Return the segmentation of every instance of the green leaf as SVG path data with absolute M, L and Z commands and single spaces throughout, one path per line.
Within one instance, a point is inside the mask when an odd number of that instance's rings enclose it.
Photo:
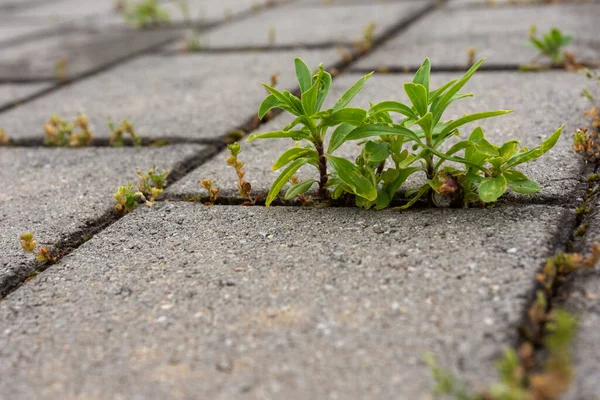
M 391 135 L 395 135 L 410 139 L 422 144 L 417 135 L 409 129 L 399 125 L 390 125 L 392 126 L 373 124 L 366 124 L 355 129 L 347 135 L 345 141 L 365 139 L 365 138 Z
M 526 162 L 536 159 L 540 157 L 552 148 L 557 142 L 563 130 L 564 126 L 561 126 L 546 140 L 539 146 L 531 150 L 524 152 L 519 153 L 510 158 L 503 166 L 503 169 L 507 169 Z
M 362 88 L 365 84 L 368 79 L 372 76 L 373 72 L 371 72 L 361 78 L 348 89 L 341 97 L 334 106 L 333 109 L 334 111 L 338 111 L 347 105 L 356 95 Z
M 298 109 L 297 105 L 290 97 L 266 84 L 262 85 L 281 103 L 279 107 L 297 116 L 302 115 L 302 111 Z M 282 106 L 286 106 L 285 108 Z
M 312 75 L 308 67 L 303 60 L 299 58 L 295 58 L 294 62 L 295 64 L 295 68 L 296 74 L 300 89 L 302 94 L 303 93 L 310 89 L 312 85 Z
M 375 201 L 375 207 L 377 210 L 381 210 L 387 208 L 391 202 L 391 198 L 389 194 L 385 191 L 380 190 L 382 191 L 378 191 L 378 193 L 377 197 Z
M 279 107 L 281 103 L 274 95 L 270 94 L 264 99 L 259 108 L 258 116 L 261 120 L 271 109 Z
M 343 108 L 338 111 L 334 112 L 331 116 L 323 119 L 322 124 L 324 126 L 335 126 L 341 123 L 345 123 L 354 126 L 359 126 L 363 123 L 367 116 L 367 111 L 363 109 L 359 108 Z
M 523 194 L 533 194 L 538 192 L 542 189 L 536 182 L 531 180 L 527 177 L 521 172 L 516 170 L 508 170 L 503 173 L 503 175 L 507 180 L 509 187 L 516 192 Z
M 308 148 L 293 147 L 285 151 L 277 160 L 272 167 L 273 171 L 277 170 L 286 165 L 292 161 L 299 158 L 307 158 L 318 161 L 318 156 L 316 151 Z
M 428 90 L 422 85 L 408 82 L 404 84 L 404 88 L 410 100 L 420 116 L 424 116 L 427 112 L 428 104 Z
M 482 59 L 476 63 L 457 81 L 440 97 L 436 105 L 436 110 L 432 105 L 432 110 L 430 110 L 434 113 L 435 121 L 439 120 L 439 116 L 441 116 L 441 112 L 438 110 L 445 110 L 447 104 L 451 101 L 453 97 L 469 80 L 482 64 L 486 59 Z
M 429 85 L 431 68 L 431 64 L 429 58 L 426 58 L 423 63 L 419 69 L 415 74 L 413 79 L 413 83 L 423 85 L 428 93 L 429 91 Z
M 461 126 L 474 121 L 493 117 L 507 114 L 512 112 L 514 110 L 498 110 L 494 111 L 482 112 L 464 116 L 456 120 L 449 123 L 440 134 L 442 136 L 456 129 Z
M 312 87 L 306 91 L 302 93 L 301 100 L 302 107 L 304 111 L 304 115 L 309 118 L 317 111 L 316 105 L 318 93 L 320 87 L 321 75 L 319 75 L 315 81 Z
M 418 191 L 412 199 L 406 204 L 402 206 L 396 207 L 393 209 L 400 210 L 405 210 L 409 208 L 416 203 L 419 199 L 421 197 L 430 190 L 430 188 L 428 184 L 421 186 Z
M 288 131 L 296 126 L 301 123 L 304 125 L 307 125 L 307 120 L 306 116 L 302 115 L 303 116 L 300 116 L 295 119 L 290 123 L 283 128 L 283 131 Z
M 366 158 L 368 162 L 380 163 L 386 160 L 389 156 L 391 147 L 389 143 L 385 142 L 380 142 L 368 141 L 365 145 L 363 151 Z
M 251 142 L 257 139 L 265 139 L 282 138 L 303 139 L 311 141 L 312 137 L 307 133 L 302 131 L 296 130 L 290 130 L 286 131 L 275 131 L 259 134 L 252 134 L 247 138 L 246 142 Z
M 336 172 L 340 180 L 351 189 L 351 192 L 370 201 L 377 199 L 377 191 L 373 182 L 362 174 L 359 168 L 351 162 L 343 158 L 331 156 L 326 156 L 332 167 Z
M 307 180 L 290 186 L 290 187 L 286 192 L 285 196 L 285 200 L 289 200 L 292 198 L 304 193 L 309 190 L 312 185 L 316 182 L 318 181 L 314 180 Z
M 479 185 L 478 192 L 480 198 L 484 203 L 494 202 L 507 191 L 507 181 L 505 177 L 501 175 L 497 177 L 483 179 Z
M 443 85 L 439 88 L 435 90 L 430 92 L 428 98 L 428 104 L 431 104 L 436 100 L 451 86 L 459 79 L 457 78 L 456 78 L 452 80 Z
M 330 74 L 326 71 L 322 71 L 321 76 L 321 86 L 318 93 L 315 108 L 316 112 L 320 110 L 329 92 L 332 85 L 332 78 Z M 322 63 L 320 67 L 322 70 Z
M 306 164 L 308 160 L 306 158 L 302 158 L 296 160 L 290 164 L 286 167 L 274 182 L 267 196 L 266 201 L 266 207 L 268 207 L 277 196 L 285 185 L 291 178 L 299 168 Z
M 427 138 L 429 144 L 429 140 L 431 140 L 433 131 L 433 116 L 431 112 L 426 113 L 422 118 L 415 122 L 422 128 L 426 138 Z
M 413 112 L 411 108 L 402 103 L 395 101 L 384 101 L 371 107 L 371 108 L 368 112 L 368 117 L 374 117 L 381 113 L 393 112 L 401 114 L 411 119 L 417 120 L 418 116 Z
M 347 135 L 356 128 L 353 126 L 348 124 L 342 123 L 335 129 L 329 141 L 327 153 L 331 154 L 345 142 Z
M 418 167 L 411 167 L 399 170 L 397 175 L 393 182 L 388 185 L 386 185 L 386 189 L 391 198 L 394 195 L 409 177 L 414 173 L 422 169 Z

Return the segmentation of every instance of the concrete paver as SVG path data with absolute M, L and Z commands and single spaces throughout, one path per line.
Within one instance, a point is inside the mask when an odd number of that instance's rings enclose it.
M 417 17 L 433 3 L 428 0 L 417 2 L 396 2 L 362 5 L 355 4 L 342 7 L 324 7 L 320 6 L 306 7 L 295 3 L 267 10 L 253 17 L 217 28 L 202 35 L 206 48 L 241 48 L 313 45 L 336 44 L 351 44 L 354 40 L 363 40 L 363 28 L 371 22 L 377 22 L 373 37 L 379 37 L 385 30 Z
M 1 107 L 16 103 L 26 98 L 51 87 L 52 83 L 30 83 L 20 84 L 0 83 L 0 107 Z
M 474 93 L 475 97 L 456 102 L 448 110 L 447 119 L 459 117 L 466 113 L 503 109 L 515 109 L 514 113 L 497 118 L 479 121 L 491 143 L 499 144 L 511 139 L 520 138 L 522 146 L 535 147 L 556 130 L 561 124 L 565 125 L 563 136 L 553 150 L 535 162 L 522 166 L 521 170 L 542 185 L 542 191 L 532 196 L 515 195 L 521 201 L 560 200 L 564 202 L 576 202 L 581 185 L 579 181 L 582 164 L 577 155 L 571 150 L 573 131 L 586 122 L 582 114 L 588 106 L 587 100 L 580 97 L 581 90 L 589 84 L 581 75 L 556 72 L 539 74 L 479 72 L 475 75 L 463 90 L 466 93 Z M 244 143 L 240 159 L 246 162 L 247 180 L 251 183 L 256 194 L 265 194 L 279 173 L 271 171 L 271 167 L 283 151 L 293 145 L 292 140 L 282 139 Z M 221 187 L 223 197 L 237 196 L 235 173 L 223 162 L 228 153 L 224 153 L 194 171 L 169 189 L 169 194 L 183 197 L 206 193 L 199 184 L 200 179 L 213 178 Z M 403 83 L 412 79 L 412 75 L 376 74 L 367 83 L 351 104 L 360 107 L 369 107 L 369 100 L 375 103 L 385 100 L 407 101 L 403 89 Z M 361 75 L 347 74 L 335 80 L 328 100 L 335 102 Z M 281 130 L 290 120 L 286 117 L 278 117 L 261 127 L 260 131 Z M 432 88 L 440 85 L 461 74 L 432 74 Z M 352 158 L 358 155 L 358 147 L 349 145 L 341 149 L 341 156 Z M 406 184 L 406 188 L 414 188 L 423 184 L 425 177 L 414 175 Z M 307 166 L 299 178 L 314 178 L 317 172 Z M 474 126 L 460 131 L 466 137 Z
M 57 264 L 0 302 L 0 374 L 0 393 L 10 393 L 19 398 L 222 398 L 268 398 L 428 399 L 431 386 L 428 369 L 420 359 L 428 350 L 478 388 L 496 379 L 493 362 L 516 337 L 521 311 L 528 299 L 540 261 L 569 235 L 562 227 L 574 222 L 574 212 L 565 208 L 544 206 L 500 207 L 495 209 L 362 212 L 356 209 L 225 207 L 183 203 L 160 203 L 149 209 L 140 209 L 113 224 Z
M 39 245 L 53 245 L 66 236 L 84 228 L 107 213 L 115 202 L 112 195 L 118 187 L 136 179 L 136 169 L 147 170 L 155 163 L 160 170 L 172 168 L 180 161 L 202 151 L 205 147 L 194 145 L 139 149 L 133 148 L 111 149 L 107 148 L 63 149 L 16 148 L 0 148 L 0 218 L 0 296 L 6 288 L 28 276 L 34 269 L 35 256 L 24 252 L 19 246 L 19 234 L 29 231 L 34 232 Z
M 97 125 L 93 127 L 97 137 L 107 137 L 109 133 L 105 123 L 107 116 L 111 116 L 114 120 L 128 119 L 133 122 L 141 136 L 149 138 L 180 137 L 195 139 L 217 139 L 243 124 L 255 114 L 267 91 L 260 84 L 268 83 L 271 75 L 276 72 L 280 73 L 278 88 L 295 88 L 296 80 L 293 68 L 293 58 L 298 55 L 314 66 L 323 61 L 327 65 L 335 64 L 341 58 L 335 50 L 320 50 L 316 51 L 289 51 L 273 53 L 211 54 L 198 54 L 176 57 L 152 56 L 142 57 L 93 77 L 65 87 L 59 91 L 28 103 L 27 108 L 13 110 L 0 115 L 0 125 L 13 135 L 20 138 L 41 137 L 43 124 L 55 112 L 71 119 L 78 112 L 86 113 L 91 121 Z
M 596 17 L 600 12 L 600 4 L 557 4 L 541 6 L 494 8 L 471 8 L 457 9 L 441 8 L 430 14 L 387 42 L 370 55 L 354 64 L 352 68 L 363 68 L 402 67 L 418 68 L 424 57 L 431 57 L 433 67 L 467 67 L 469 62 L 467 50 L 474 47 L 477 58 L 487 57 L 487 65 L 516 65 L 530 62 L 537 53 L 527 44 L 530 25 L 537 25 L 539 35 L 546 32 L 553 27 L 557 27 L 565 33 L 574 35 L 575 39 L 567 49 L 576 55 L 578 61 L 600 63 L 600 40 L 589 27 L 595 25 Z

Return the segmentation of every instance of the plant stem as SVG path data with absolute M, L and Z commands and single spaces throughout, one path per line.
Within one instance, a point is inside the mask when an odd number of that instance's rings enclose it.
M 328 199 L 329 195 L 326 185 L 328 180 L 327 173 L 327 161 L 324 153 L 323 146 L 323 142 L 318 138 L 314 144 L 318 155 L 319 165 L 319 173 L 320 177 L 319 184 L 318 195 L 322 200 Z

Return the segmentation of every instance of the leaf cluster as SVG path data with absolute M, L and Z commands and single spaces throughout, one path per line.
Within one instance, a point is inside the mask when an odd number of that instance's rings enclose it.
M 548 32 L 543 34 L 541 38 L 537 38 L 537 30 L 536 26 L 531 26 L 529 33 L 529 42 L 534 48 L 540 51 L 540 54 L 549 58 L 553 64 L 562 64 L 565 58 L 563 48 L 569 45 L 573 41 L 574 37 L 571 35 L 567 35 L 557 28 L 553 28 Z
M 32 253 L 36 253 L 36 259 L 37 261 L 45 263 L 50 262 L 55 262 L 58 258 L 47 246 L 43 246 L 37 247 L 37 242 L 34 238 L 34 234 L 31 232 L 25 232 L 20 235 L 20 245 L 25 252 Z M 36 252 L 36 246 L 38 251 Z
M 297 143 L 282 154 L 273 166 L 273 170 L 284 169 L 273 183 L 266 200 L 267 207 L 302 166 L 312 166 L 319 172 L 319 179 L 309 179 L 291 185 L 285 196 L 286 200 L 308 191 L 316 182 L 319 186 L 317 195 L 323 200 L 353 195 L 359 207 L 380 209 L 388 207 L 401 186 L 415 173 L 425 173 L 426 183 L 414 190 L 407 191 L 408 203 L 400 209 L 409 208 L 422 197 L 428 195 L 430 204 L 440 206 L 448 203 L 460 203 L 465 207 L 473 203 L 489 203 L 495 201 L 510 188 L 518 193 L 531 194 L 540 190 L 540 186 L 515 168 L 520 165 L 539 158 L 556 144 L 562 131 L 562 126 L 539 146 L 531 150 L 519 146 L 517 139 L 495 146 L 487 140 L 481 127 L 476 127 L 466 139 L 460 136 L 459 128 L 471 122 L 507 114 L 510 110 L 485 111 L 463 116 L 454 120 L 443 120 L 443 114 L 452 103 L 473 95 L 459 92 L 482 64 L 483 60 L 476 63 L 460 78 L 454 79 L 435 89 L 430 87 L 431 62 L 426 59 L 411 81 L 404 84 L 404 90 L 409 100 L 407 104 L 393 100 L 383 101 L 365 109 L 347 106 L 364 86 L 371 74 L 366 75 L 353 84 L 331 108 L 322 109 L 333 82 L 331 76 L 322 66 L 312 75 L 304 62 L 297 58 L 294 63 L 301 92 L 300 98 L 288 91 L 279 91 L 268 85 L 264 85 L 270 93 L 260 106 L 258 117 L 263 118 L 272 108 L 279 108 L 294 115 L 295 119 L 282 130 L 250 135 L 247 140 L 283 138 L 293 139 Z M 354 162 L 334 154 L 346 142 L 355 142 L 361 146 L 361 152 Z M 452 138 L 460 139 L 450 146 L 447 142 Z M 400 121 L 396 122 L 392 117 L 400 116 Z
M 170 17 L 167 10 L 159 6 L 158 0 L 143 0 L 132 4 L 131 3 L 127 4 L 127 10 L 124 14 L 127 22 L 136 27 L 141 28 L 157 25 L 165 24 L 170 22 Z
M 116 127 L 114 123 L 109 116 L 107 124 L 109 129 L 111 133 L 109 137 L 109 145 L 115 147 L 124 147 L 124 139 L 125 135 L 129 136 L 134 146 L 140 146 L 142 142 L 142 138 L 138 136 L 134 127 L 132 123 L 125 119 Z
M 116 201 L 115 210 L 120 213 L 127 213 L 132 211 L 139 206 L 140 203 L 144 202 L 148 205 L 152 205 L 158 197 L 162 194 L 167 182 L 169 171 L 158 172 L 154 165 L 146 174 L 138 169 L 136 172 L 138 177 L 138 181 L 135 187 L 129 182 L 127 186 L 122 186 L 117 189 L 113 196 Z
M 90 145 L 93 137 L 93 133 L 90 129 L 86 115 L 78 114 L 73 122 L 69 123 L 64 120 L 58 115 L 54 114 L 49 119 L 44 126 L 45 137 L 44 141 L 46 145 L 58 147 L 78 147 Z

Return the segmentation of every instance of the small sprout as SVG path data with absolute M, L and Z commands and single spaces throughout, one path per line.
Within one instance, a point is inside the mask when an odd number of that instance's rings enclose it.
M 476 49 L 472 47 L 472 48 L 467 49 L 467 51 L 468 65 L 471 66 L 476 63 Z
M 536 278 L 545 288 L 550 293 L 557 281 L 562 281 L 570 274 L 580 269 L 589 269 L 594 268 L 597 263 L 600 259 L 600 244 L 594 244 L 590 255 L 586 257 L 578 253 L 558 253 L 554 256 L 548 258 L 541 272 L 537 274 Z
M 137 28 L 144 28 L 158 25 L 170 23 L 170 17 L 168 11 L 160 7 L 157 0 L 141 0 L 140 2 L 133 4 L 129 4 L 127 12 L 125 14 L 126 21 Z
M 269 46 L 274 46 L 276 42 L 276 31 L 274 26 L 270 26 L 268 29 L 268 40 Z
M 341 45 L 337 45 L 336 48 L 337 53 L 343 58 L 346 63 L 350 63 L 353 59 L 353 56 L 351 51 L 347 48 Z
M 158 197 L 162 194 L 167 182 L 166 181 L 170 171 L 164 171 L 160 173 L 156 171 L 156 166 L 153 166 L 147 173 L 143 173 L 138 169 L 136 172 L 138 176 L 137 190 L 147 199 L 147 205 L 152 205 Z
M 132 123 L 127 120 L 123 120 L 116 128 L 111 118 L 109 116 L 107 126 L 111 132 L 109 139 L 109 145 L 115 147 L 124 147 L 124 135 L 128 134 L 134 146 L 140 146 L 142 142 L 141 137 L 137 135 L 137 134 Z
M 270 76 L 270 86 L 275 87 L 278 85 L 279 79 L 279 75 L 280 75 L 277 71 Z
M 586 128 L 580 128 L 576 130 L 573 139 L 573 147 L 574 151 L 580 154 L 587 161 L 592 163 L 596 163 L 600 162 L 600 144 L 597 131 L 591 132 Z
M 353 44 L 356 50 L 361 53 L 365 53 L 371 49 L 373 45 L 374 35 L 377 25 L 373 20 L 363 27 L 362 39 L 358 40 L 354 40 Z
M 238 192 L 242 199 L 248 199 L 243 205 L 254 205 L 259 198 L 252 198 L 251 193 L 251 184 L 244 179 L 246 172 L 243 168 L 245 163 L 238 160 L 238 155 L 242 152 L 240 144 L 236 142 L 237 143 L 227 145 L 231 155 L 226 160 L 227 164 L 235 169 L 238 180 Z
M 68 80 L 68 65 L 69 61 L 67 57 L 60 57 L 55 63 L 55 74 L 58 79 L 63 82 Z
M 36 260 L 43 263 L 53 263 L 58 260 L 58 256 L 51 251 L 48 247 L 42 246 L 37 249 Z M 36 242 L 34 239 L 34 234 L 31 232 L 27 232 L 20 235 L 20 244 L 24 251 L 31 253 L 36 252 Z
M 10 139 L 8 137 L 5 132 L 5 130 L 0 128 L 0 146 L 5 146 L 9 144 L 10 143 Z
M 202 179 L 201 182 L 202 187 L 206 189 L 209 195 L 209 199 L 208 201 L 204 203 L 204 205 L 209 206 L 214 205 L 220 193 L 220 188 L 218 187 L 214 187 L 215 182 L 213 180 L 207 179 Z
M 32 252 L 35 250 L 36 242 L 34 239 L 34 236 L 32 232 L 27 232 L 20 235 L 20 244 L 23 249 L 27 252 Z
M 538 58 L 544 57 L 548 57 L 554 65 L 562 65 L 565 60 L 565 56 L 563 48 L 569 45 L 573 40 L 573 35 L 566 35 L 557 28 L 553 28 L 547 33 L 543 34 L 542 38 L 537 38 L 537 29 L 535 25 L 530 27 L 529 34 L 529 42 L 534 48 L 540 51 L 540 54 L 531 61 L 535 65 Z
M 192 29 L 187 32 L 184 45 L 185 45 L 185 51 L 190 52 L 195 52 L 199 51 L 203 48 L 202 47 L 200 43 L 200 34 L 196 30 Z
M 45 138 L 45 144 L 50 146 L 61 147 L 76 147 L 87 146 L 91 143 L 93 136 L 93 132 L 90 130 L 86 116 L 82 114 L 78 114 L 73 123 L 68 123 L 59 116 L 53 114 L 44 126 Z
M 134 189 L 131 183 L 128 183 L 128 185 L 119 187 L 117 191 L 113 195 L 113 196 L 117 203 L 115 206 L 115 210 L 119 213 L 125 214 L 134 210 L 139 205 L 138 200 L 145 200 L 144 195 L 140 192 Z

